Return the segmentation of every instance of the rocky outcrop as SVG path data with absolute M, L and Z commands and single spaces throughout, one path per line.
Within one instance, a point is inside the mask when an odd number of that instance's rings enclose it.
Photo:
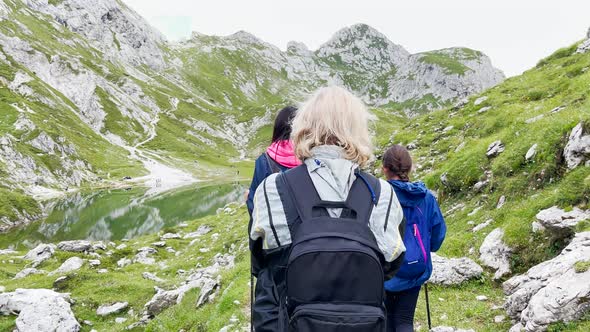
M 578 47 L 577 49 L 577 53 L 584 53 L 590 51 L 590 27 L 587 33 L 587 39 L 582 42 Z
M 576 235 L 568 246 L 556 257 L 533 267 L 524 274 L 512 278 L 503 283 L 503 288 L 508 297 L 505 304 L 505 308 L 511 317 L 521 323 L 520 327 L 529 332 L 546 330 L 548 325 L 555 322 L 576 320 L 582 317 L 590 308 L 590 270 L 576 272 L 575 266 L 577 262 L 586 261 L 590 255 L 590 232 L 583 232 Z
M 576 226 L 580 221 L 590 220 L 590 210 L 585 211 L 576 207 L 572 210 L 567 212 L 555 206 L 545 209 L 536 214 L 537 223 L 534 228 L 536 230 L 546 230 L 555 238 L 564 238 L 573 235 Z
M 53 244 L 39 244 L 38 246 L 28 252 L 23 259 L 32 261 L 31 266 L 36 267 L 40 265 L 43 262 L 52 257 L 55 251 L 56 246 Z
M 128 303 L 126 302 L 118 302 L 111 305 L 101 305 L 98 309 L 97 307 L 96 314 L 99 316 L 105 316 L 122 312 L 124 310 L 128 307 Z
M 504 233 L 503 229 L 497 228 L 488 234 L 484 240 L 479 250 L 480 256 L 480 260 L 482 264 L 495 270 L 494 279 L 498 279 L 510 273 L 510 265 L 509 258 L 512 251 L 502 240 Z
M 70 307 L 70 299 L 69 294 L 65 294 L 57 293 L 51 290 L 41 289 L 18 289 L 13 292 L 0 294 L 0 314 L 7 315 L 14 314 L 18 314 L 16 321 L 16 331 L 23 332 L 35 331 L 40 332 L 52 332 L 56 331 L 71 332 L 76 332 L 80 330 L 80 325 L 77 321 Z
M 563 155 L 565 159 L 568 169 L 573 169 L 580 165 L 589 159 L 590 153 L 590 134 L 585 127 L 583 123 L 580 123 L 574 127 L 571 132 L 567 143 L 564 149 Z
M 434 253 L 432 253 L 432 257 L 433 271 L 429 281 L 434 284 L 449 285 L 455 285 L 474 278 L 478 278 L 483 273 L 483 269 L 471 259 L 465 257 L 461 258 L 445 258 Z
M 90 241 L 82 240 L 73 240 L 71 241 L 63 241 L 57 244 L 57 248 L 62 251 L 71 252 L 85 252 L 92 248 L 92 244 Z
M 489 158 L 492 158 L 497 156 L 505 150 L 505 148 L 504 144 L 500 141 L 495 141 L 489 145 L 486 152 L 486 156 Z
M 64 261 L 60 267 L 56 270 L 50 273 L 49 275 L 64 274 L 70 272 L 75 271 L 81 268 L 85 262 L 84 259 L 77 257 L 71 257 Z
M 234 256 L 217 254 L 214 258 L 213 265 L 200 269 L 189 275 L 185 282 L 177 288 L 172 290 L 164 290 L 156 287 L 157 292 L 151 300 L 145 305 L 146 311 L 148 315 L 155 315 L 169 307 L 181 302 L 186 292 L 199 287 L 201 290 L 197 304 L 200 305 L 208 301 L 213 290 L 216 289 L 220 281 L 219 274 L 222 270 L 231 268 L 234 264 Z

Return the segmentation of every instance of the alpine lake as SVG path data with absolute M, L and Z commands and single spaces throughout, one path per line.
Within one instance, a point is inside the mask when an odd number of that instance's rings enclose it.
M 55 243 L 67 240 L 81 240 L 108 241 L 128 239 L 147 234 L 163 231 L 170 227 L 215 213 L 229 203 L 243 200 L 246 187 L 243 183 L 201 183 L 171 190 L 158 194 L 153 194 L 146 188 L 111 189 L 92 192 L 77 192 L 55 200 L 43 202 L 46 218 L 22 226 L 0 235 L 0 248 L 26 249 L 31 248 L 40 243 Z

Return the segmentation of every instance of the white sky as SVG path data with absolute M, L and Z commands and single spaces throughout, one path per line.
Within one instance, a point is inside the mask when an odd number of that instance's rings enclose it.
M 590 24 L 590 0 L 364 0 L 358 1 L 340 0 L 167 0 L 123 0 L 173 41 L 190 35 L 191 30 L 211 35 L 228 35 L 241 29 L 285 50 L 288 41 L 293 40 L 303 42 L 311 49 L 315 49 L 341 28 L 357 23 L 369 24 L 412 53 L 454 46 L 463 46 L 480 50 L 490 56 L 494 65 L 502 70 L 509 76 L 516 75 L 532 67 L 542 58 L 561 48 L 583 39 Z

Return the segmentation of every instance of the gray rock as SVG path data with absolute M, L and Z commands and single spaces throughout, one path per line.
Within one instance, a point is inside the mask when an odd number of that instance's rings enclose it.
M 122 317 L 119 317 L 115 318 L 115 323 L 120 324 L 121 324 L 127 321 L 127 318 Z
M 0 293 L 1 293 L 5 292 L 6 288 L 4 286 L 0 286 Z
M 60 276 L 62 277 L 58 277 L 53 283 L 53 289 L 58 290 L 62 290 L 67 283 L 67 281 L 71 280 L 71 277 L 69 276 Z
M 80 240 L 74 240 L 72 241 L 63 241 L 59 243 L 58 242 L 57 248 L 60 250 L 68 252 L 85 252 L 89 250 L 92 246 L 92 244 L 90 241 Z
M 500 141 L 495 141 L 489 145 L 486 152 L 486 156 L 489 158 L 495 157 L 497 156 L 505 150 L 505 148 L 504 144 Z
M 590 28 L 587 33 L 587 39 L 584 41 L 578 46 L 577 53 L 584 53 L 590 51 Z
M 499 209 L 503 207 L 506 202 L 506 198 L 503 194 L 499 199 L 497 204 L 496 209 Z
M 138 253 L 136 255 L 133 260 L 133 262 L 148 265 L 152 265 L 156 262 L 155 258 L 151 257 L 153 255 L 158 252 L 156 250 L 150 247 L 143 247 L 139 249 L 138 248 Z
M 499 279 L 505 275 L 510 273 L 510 267 L 509 258 L 512 251 L 508 246 L 506 246 L 502 240 L 504 233 L 503 229 L 497 228 L 488 234 L 484 240 L 479 250 L 480 254 L 480 260 L 483 265 L 495 269 L 494 279 Z
M 19 313 L 16 322 L 16 331 L 23 332 L 35 331 L 38 332 L 53 332 L 57 331 L 70 332 L 76 332 L 80 330 L 80 325 L 77 321 L 70 307 L 70 299 L 69 294 L 65 294 L 57 293 L 51 290 L 43 289 L 18 289 L 13 292 L 0 294 L 0 314 L 7 315 Z
M 92 267 L 96 267 L 101 265 L 101 261 L 99 260 L 89 260 L 89 265 Z
M 102 305 L 96 310 L 96 314 L 99 316 L 105 316 L 122 312 L 124 310 L 128 307 L 128 302 L 118 302 L 111 305 Z
M 436 326 L 429 331 L 432 332 L 475 332 L 475 330 L 471 329 L 461 329 L 452 327 L 444 326 Z
M 149 280 L 159 283 L 161 283 L 165 281 L 165 280 L 162 279 L 156 276 L 156 275 L 149 272 L 143 272 L 142 275 L 143 278 Z
M 157 247 L 164 247 L 166 246 L 166 242 L 164 241 L 160 241 L 152 243 L 152 246 Z
M 527 152 L 525 156 L 525 160 L 528 161 L 532 160 L 536 154 L 537 152 L 537 148 L 538 144 L 534 143 L 531 147 Z
M 0 251 L 0 255 L 11 255 L 17 253 L 17 252 L 11 249 L 1 249 Z
M 49 273 L 49 275 L 62 274 L 78 270 L 79 269 L 83 266 L 84 262 L 84 260 L 78 257 L 72 257 L 68 259 L 55 271 Z
M 583 123 L 579 123 L 579 124 L 575 126 L 570 134 L 569 139 L 564 149 L 563 155 L 565 159 L 568 169 L 573 169 L 580 165 L 587 160 L 590 155 L 590 134 L 586 132 L 588 130 L 584 128 Z
M 484 295 L 478 295 L 477 297 L 476 295 L 476 300 L 479 301 L 487 301 L 488 299 L 488 297 Z
M 487 100 L 488 98 L 487 96 L 483 96 L 478 98 L 474 101 L 474 105 L 477 106 L 481 104 Z
M 100 241 L 92 243 L 91 248 L 92 251 L 99 251 L 99 250 L 103 251 L 107 250 L 107 246 L 104 242 Z
M 197 230 L 197 231 L 186 234 L 183 238 L 186 239 L 190 239 L 199 237 L 208 233 L 212 230 L 211 229 L 210 227 L 206 225 L 201 225 Z
M 179 239 L 182 237 L 179 234 L 175 233 L 167 233 L 163 235 L 162 235 L 160 239 L 163 240 L 175 239 Z
M 493 222 L 493 219 L 488 219 L 482 223 L 475 226 L 472 231 L 475 232 L 477 232 L 481 230 L 489 225 Z
M 199 296 L 196 305 L 197 308 L 208 302 L 212 299 L 212 295 L 213 295 L 218 291 L 219 287 L 219 279 L 217 280 L 210 279 L 206 279 L 201 287 Z
M 209 293 L 206 298 L 211 294 L 209 290 L 216 288 L 219 283 L 218 277 L 221 272 L 234 266 L 234 256 L 217 254 L 214 258 L 214 263 L 210 266 L 198 269 L 196 272 L 190 274 L 186 279 L 184 283 L 175 289 L 171 290 L 164 290 L 156 287 L 156 294 L 152 298 L 145 306 L 146 310 L 149 315 L 155 315 L 172 306 L 181 302 L 186 292 L 196 288 L 201 288 L 200 299 L 204 289 L 208 290 L 204 293 Z
M 537 222 L 543 227 L 541 228 L 551 232 L 554 237 L 559 238 L 567 237 L 573 234 L 577 224 L 582 221 L 590 220 L 590 210 L 586 211 L 580 209 L 576 207 L 571 211 L 567 212 L 555 206 L 541 211 L 536 215 Z
M 429 281 L 434 284 L 451 285 L 459 284 L 470 279 L 477 278 L 483 273 L 483 269 L 471 259 L 465 257 L 461 258 L 452 258 L 450 259 L 442 257 L 432 252 L 433 273 Z
M 504 291 L 508 297 L 505 304 L 506 311 L 512 318 L 520 322 L 525 331 L 529 332 L 546 330 L 548 325 L 555 322 L 579 320 L 590 308 L 590 270 L 584 272 L 576 273 L 574 266 L 577 262 L 587 260 L 590 255 L 590 232 L 577 233 L 570 244 L 556 257 L 533 267 L 524 274 L 512 278 L 503 283 Z
M 35 268 L 25 268 L 16 274 L 13 279 L 21 279 L 26 277 L 30 275 L 37 274 L 42 274 L 46 273 L 46 272 L 42 270 L 38 270 Z
M 33 261 L 32 263 L 32 267 L 37 267 L 43 262 L 52 257 L 55 251 L 56 246 L 52 244 L 39 244 L 38 246 L 28 252 L 24 257 L 24 259 Z
M 498 315 L 494 317 L 494 322 L 497 323 L 502 323 L 505 319 L 506 317 L 503 315 Z
M 132 264 L 132 260 L 128 258 L 124 257 L 117 261 L 117 266 L 120 268 L 122 268 L 131 264 Z

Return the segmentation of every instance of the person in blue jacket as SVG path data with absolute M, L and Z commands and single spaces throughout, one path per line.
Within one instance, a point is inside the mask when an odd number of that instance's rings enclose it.
M 252 215 L 254 204 L 254 195 L 258 186 L 271 174 L 288 170 L 301 164 L 301 162 L 295 155 L 292 142 L 290 138 L 291 134 L 291 123 L 298 109 L 292 106 L 288 106 L 279 111 L 275 119 L 271 143 L 263 154 L 256 159 L 253 178 L 247 196 L 247 207 L 250 215 L 249 232 L 252 226 Z M 261 332 L 272 331 L 278 314 L 277 310 L 278 306 L 273 284 L 269 269 L 265 269 L 253 260 L 251 274 L 257 278 L 255 292 L 255 300 L 252 304 L 252 325 L 255 330 Z M 259 250 L 252 242 L 250 248 L 252 252 Z
M 388 314 L 387 331 L 404 332 L 413 331 L 413 323 L 415 310 L 421 286 L 430 278 L 432 271 L 431 252 L 437 251 L 442 245 L 446 232 L 446 225 L 437 201 L 435 197 L 422 182 L 410 182 L 410 175 L 412 168 L 412 159 L 407 149 L 399 145 L 393 145 L 385 153 L 383 157 L 383 172 L 392 186 L 402 207 L 406 223 L 404 238 L 406 253 L 401 268 L 393 278 L 385 282 L 386 296 L 386 305 Z

